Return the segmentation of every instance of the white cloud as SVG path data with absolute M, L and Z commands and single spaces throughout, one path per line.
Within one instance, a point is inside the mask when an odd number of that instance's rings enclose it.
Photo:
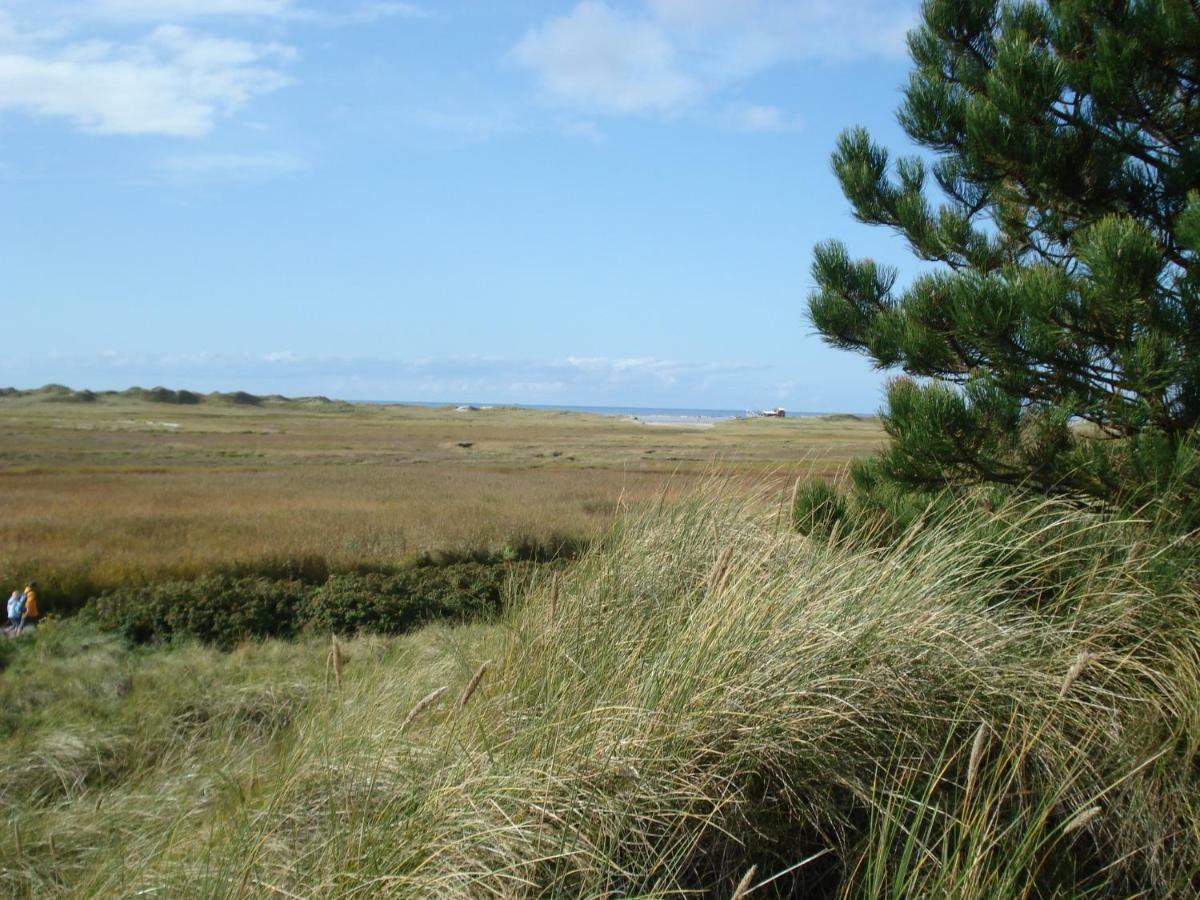
M 66 118 L 87 131 L 110 134 L 156 134 L 198 137 L 209 132 L 219 116 L 232 113 L 247 103 L 252 97 L 279 89 L 290 82 L 282 67 L 297 56 L 293 49 L 276 43 L 258 43 L 214 37 L 177 26 L 159 26 L 140 40 L 125 45 L 93 40 L 69 45 L 55 52 L 0 51 L 0 110 L 13 109 L 39 115 Z
M 324 24 L 364 24 L 390 18 L 421 18 L 429 16 L 429 12 L 417 4 L 395 0 L 366 0 L 356 3 L 305 2 L 301 0 L 92 0 L 71 3 L 59 1 L 44 3 L 43 10 L 56 13 L 65 20 L 77 23 L 90 20 L 159 23 L 203 19 L 231 18 L 288 20 Z
M 902 0 L 693 0 L 645 0 L 652 16 L 666 28 L 697 44 L 713 56 L 713 61 L 734 73 L 751 73 L 783 61 L 807 58 L 842 61 L 874 56 L 901 59 L 905 53 L 905 34 L 915 24 L 918 4 Z
M 555 17 L 528 31 L 511 52 L 512 59 L 531 71 L 546 93 L 580 109 L 611 114 L 648 113 L 677 114 L 695 108 L 722 89 L 779 64 L 801 60 L 848 61 L 868 57 L 901 58 L 905 50 L 904 36 L 917 17 L 914 0 L 645 0 L 635 11 L 622 11 L 601 0 L 583 0 L 567 14 Z M 731 127 L 758 131 L 781 130 L 796 124 L 769 104 L 752 104 L 724 120 Z
M 277 17 L 290 13 L 295 9 L 292 0 L 94 0 L 87 12 L 96 17 L 120 18 L 143 21 L 176 20 L 191 18 L 223 16 L 264 17 Z
M 298 55 L 293 48 L 280 43 L 219 36 L 179 25 L 204 19 L 228 25 L 227 19 L 266 20 L 276 24 L 356 25 L 394 17 L 417 18 L 429 16 L 422 6 L 396 0 L 347 0 L 338 4 L 301 0 L 2 0 L 8 8 L 0 12 L 0 113 L 15 110 L 34 115 L 68 119 L 83 130 L 106 134 L 152 134 L 193 137 L 209 134 L 218 119 L 237 111 L 254 98 L 292 83 L 286 68 Z M 144 28 L 141 38 L 128 37 L 129 29 Z
M 796 130 L 801 124 L 799 119 L 776 106 L 764 104 L 748 104 L 727 107 L 723 118 L 726 125 L 735 130 L 749 132 L 780 132 Z
M 511 53 L 516 62 L 532 71 L 544 89 L 557 98 L 588 108 L 617 113 L 672 110 L 685 104 L 698 94 L 700 86 L 678 68 L 673 45 L 653 22 L 624 14 L 597 0 L 584 0 L 568 15 L 557 17 L 527 32 Z
M 203 153 L 172 156 L 162 162 L 161 168 L 169 176 L 180 179 L 232 178 L 237 179 L 255 179 L 298 172 L 309 167 L 304 160 L 291 154 L 271 153 L 262 154 L 244 153 Z
M 390 18 L 418 19 L 431 17 L 431 13 L 422 7 L 407 2 L 388 2 L 388 0 L 377 0 L 377 2 L 369 2 L 347 12 L 339 14 L 303 13 L 301 15 L 310 14 L 318 20 L 326 20 L 336 24 L 366 24 Z

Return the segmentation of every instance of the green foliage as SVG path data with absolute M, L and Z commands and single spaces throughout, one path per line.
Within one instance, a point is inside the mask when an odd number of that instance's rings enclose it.
M 321 675 L 321 654 L 304 645 L 271 645 L 235 655 L 193 645 L 150 651 L 98 632 L 93 625 L 76 618 L 10 642 L 17 653 L 0 682 L 0 812 L 5 837 L 0 840 L 0 896 L 83 896 L 90 892 L 75 880 L 88 857 L 121 857 L 133 830 L 158 817 L 170 818 L 181 802 L 199 802 L 212 810 L 234 798 L 228 773 L 263 761 L 262 754 L 302 711 Z M 97 893 L 115 897 L 124 893 L 115 888 Z
M 300 604 L 312 589 L 300 582 L 262 578 L 237 578 L 221 575 L 209 575 L 190 581 L 175 581 L 110 591 L 95 599 L 85 611 L 106 626 L 137 642 L 179 637 L 192 638 L 229 648 L 244 640 L 295 635 L 298 628 Z
M 173 390 L 160 386 L 149 389 L 145 389 L 138 387 L 133 387 L 120 394 L 125 398 L 147 402 L 183 405 L 196 405 L 203 402 L 203 396 L 187 390 Z
M 805 535 L 828 536 L 845 520 L 847 511 L 845 501 L 840 493 L 825 480 L 813 478 L 798 484 L 793 497 L 792 510 L 793 523 L 797 531 Z
M 1111 501 L 1136 510 L 1153 500 L 1176 528 L 1200 525 L 1197 428 L 1200 412 L 1200 203 L 1194 190 L 1200 179 L 1200 18 L 1187 0 L 1098 4 L 1075 0 L 1024 2 L 929 0 L 908 44 L 915 64 L 900 112 L 902 127 L 929 155 L 895 160 L 859 127 L 841 135 L 833 165 L 858 220 L 897 230 L 919 258 L 941 265 L 897 291 L 896 273 L 869 260 L 854 261 L 837 241 L 818 245 L 812 267 L 818 288 L 808 300 L 812 319 L 829 344 L 867 354 L 880 368 L 898 367 L 920 380 L 900 379 L 889 388 L 886 424 L 893 441 L 880 462 L 880 476 L 918 488 L 989 481 Z M 944 196 L 936 209 L 929 199 L 931 180 Z
M 170 581 L 107 591 L 90 601 L 83 614 L 136 643 L 190 638 L 229 649 L 244 641 L 294 636 L 302 632 L 402 634 L 434 620 L 463 621 L 494 615 L 501 607 L 503 596 L 512 579 L 530 577 L 532 563 L 455 562 L 443 565 L 420 565 L 390 573 L 336 574 L 317 584 L 291 579 L 217 573 L 190 580 Z
M 714 491 L 627 517 L 566 574 L 542 578 L 492 626 L 430 627 L 400 638 L 352 637 L 331 648 L 327 634 L 245 644 L 227 654 L 183 640 L 155 647 L 134 646 L 76 619 L 20 642 L 0 691 L 0 893 L 13 896 L 227 896 L 239 894 L 418 897 L 728 896 L 753 864 L 758 896 L 844 898 L 1193 897 L 1200 866 L 1200 770 L 1200 592 L 1184 546 L 1151 545 L 1142 526 L 1052 500 L 1019 501 L 1004 487 L 963 498 L 947 494 L 884 542 L 864 530 L 877 510 L 851 495 L 835 541 L 802 539 L 757 504 Z M 398 591 L 384 576 L 334 579 L 322 589 L 328 601 Z M 833 496 L 812 487 L 813 509 Z
M 411 569 L 390 575 L 334 575 L 322 586 L 308 595 L 300 611 L 301 626 L 314 631 L 342 634 L 365 632 L 384 634 L 402 634 L 433 620 L 468 620 L 494 614 L 499 611 L 506 584 L 514 572 L 511 566 L 476 563 L 458 563 L 439 567 L 429 566 Z

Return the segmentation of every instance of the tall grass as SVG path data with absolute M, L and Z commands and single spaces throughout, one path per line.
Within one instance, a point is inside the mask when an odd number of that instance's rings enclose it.
M 426 554 L 443 552 L 474 557 L 592 537 L 610 522 L 618 500 L 632 503 L 657 496 L 671 476 L 677 491 L 698 481 L 716 456 L 731 470 L 759 474 L 779 468 L 793 470 L 804 455 L 816 473 L 834 472 L 855 454 L 872 452 L 884 435 L 878 423 L 801 420 L 733 422 L 705 431 L 653 428 L 608 417 L 498 410 L 471 413 L 403 407 L 279 404 L 267 398 L 260 406 L 150 403 L 106 396 L 89 403 L 46 403 L 0 395 L 0 488 L 5 502 L 0 524 L 0 586 L 39 579 L 46 609 L 73 609 L 103 590 L 200 577 L 218 569 L 244 575 L 313 579 L 313 572 L 387 571 Z
M 204 745 L 160 768 L 142 762 L 109 785 L 89 783 L 56 802 L 35 791 L 30 808 L 8 813 L 25 838 L 0 840 L 10 887 L 75 895 L 503 897 L 913 897 L 1194 896 L 1200 856 L 1196 754 L 1200 746 L 1200 625 L 1195 574 L 1165 550 L 1149 550 L 1138 525 L 1046 504 L 1002 509 L 1001 527 L 969 510 L 911 529 L 887 547 L 847 540 L 815 541 L 793 534 L 778 504 L 711 495 L 630 515 L 566 575 L 544 578 L 498 625 L 433 630 L 389 644 L 374 639 L 347 642 L 341 690 L 310 690 L 278 735 L 240 754 L 238 739 Z M 204 778 L 225 778 L 221 795 L 175 790 L 175 809 L 105 801 L 111 838 L 102 854 L 72 843 L 73 867 L 54 866 L 43 834 L 70 835 L 99 799 Z M 319 686 L 329 643 L 308 645 L 307 684 Z

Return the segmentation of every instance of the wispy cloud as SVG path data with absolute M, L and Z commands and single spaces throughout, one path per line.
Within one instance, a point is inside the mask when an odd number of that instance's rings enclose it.
M 210 133 L 219 119 L 237 112 L 255 98 L 292 84 L 291 65 L 299 56 L 295 47 L 275 40 L 246 40 L 244 26 L 235 38 L 213 33 L 212 28 L 232 24 L 228 20 L 270 20 L 275 33 L 290 24 L 357 25 L 394 17 L 421 18 L 429 13 L 416 4 L 391 0 L 364 0 L 358 3 L 309 5 L 295 0 L 16 0 L 12 11 L 0 11 L 0 110 L 68 120 L 84 131 L 105 134 L 199 137 Z M 128 36 L 135 28 L 144 30 L 140 37 Z
M 139 41 L 122 45 L 99 40 L 75 43 L 56 51 L 39 53 L 0 50 L 0 109 L 15 109 L 38 115 L 66 118 L 87 131 L 111 134 L 155 134 L 198 137 L 211 131 L 217 118 L 241 108 L 253 97 L 282 88 L 290 82 L 283 68 L 297 56 L 293 48 L 276 43 L 259 43 L 208 36 L 178 26 L 158 26 Z
M 298 0 L 92 0 L 72 3 L 59 1 L 44 4 L 56 10 L 61 18 L 74 21 L 97 20 L 136 22 L 175 22 L 204 19 L 269 19 L 330 24 L 358 24 L 374 22 L 389 18 L 423 18 L 432 15 L 428 10 L 417 4 L 395 0 L 364 0 L 358 3 L 302 2 Z
M 171 20 L 207 17 L 276 17 L 291 14 L 294 10 L 293 0 L 94 0 L 84 8 L 74 7 L 77 15 L 89 14 L 93 16 L 144 21 Z
M 421 130 L 435 133 L 456 142 L 470 144 L 520 132 L 525 128 L 519 117 L 503 102 L 498 101 L 487 106 L 470 107 L 455 103 L 442 108 L 414 107 L 405 110 L 399 115 L 402 120 L 416 126 Z
M 377 0 L 377 2 L 367 2 L 342 13 L 331 13 L 323 11 L 302 10 L 298 13 L 302 17 L 308 17 L 318 22 L 323 21 L 332 24 L 346 25 L 367 24 L 391 18 L 412 19 L 433 18 L 433 13 L 424 7 L 405 2 L 387 2 L 387 0 Z
M 846 61 L 872 56 L 898 58 L 904 54 L 904 36 L 915 20 L 913 4 L 899 0 L 817 0 L 801 3 L 794 0 L 645 0 L 631 11 L 610 5 L 606 0 L 583 0 L 566 14 L 555 16 L 529 29 L 511 51 L 511 58 L 531 73 L 544 93 L 557 101 L 582 110 L 613 115 L 642 114 L 678 115 L 696 108 L 723 89 L 777 65 L 807 59 Z M 745 106 L 741 116 L 723 118 L 730 127 L 761 131 L 788 128 L 788 115 L 765 104 Z
M 770 104 L 747 104 L 727 106 L 721 119 L 722 123 L 733 130 L 748 132 L 781 132 L 798 130 L 803 124 L 798 116 L 790 114 L 781 108 Z
M 300 172 L 308 168 L 308 163 L 300 157 L 283 153 L 201 153 L 172 156 L 162 162 L 161 169 L 167 175 L 175 179 L 196 180 L 212 178 L 232 179 L 257 179 Z
M 545 90 L 559 99 L 587 108 L 616 113 L 674 110 L 698 96 L 700 85 L 680 70 L 672 42 L 653 22 L 618 11 L 597 0 L 586 0 L 567 15 L 553 18 L 526 33 L 511 53 L 514 60 L 531 71 Z
M 22 386 L 54 381 L 95 388 L 158 384 L 196 389 L 244 389 L 262 392 L 323 393 L 358 399 L 476 400 L 486 402 L 523 402 L 717 406 L 774 394 L 778 375 L 763 365 L 677 361 L 652 357 L 616 357 L 572 356 L 547 360 L 516 359 L 500 356 L 472 356 L 414 359 L 306 356 L 285 349 L 253 354 L 104 352 L 86 358 L 47 354 L 35 362 L 12 358 L 0 359 L 0 379 L 21 381 Z
M 598 124 L 591 120 L 570 121 L 562 127 L 562 132 L 565 136 L 595 142 L 600 142 L 604 140 L 605 136 Z
M 906 53 L 905 34 L 916 22 L 917 4 L 903 0 L 723 0 L 646 0 L 647 13 L 667 32 L 697 55 L 699 64 L 718 77 L 746 76 L 783 61 L 806 59 L 843 61 L 874 57 L 901 59 Z

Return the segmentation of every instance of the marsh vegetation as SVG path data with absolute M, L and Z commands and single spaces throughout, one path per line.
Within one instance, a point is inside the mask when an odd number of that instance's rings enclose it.
M 635 506 L 647 499 L 686 491 L 713 469 L 775 479 L 783 486 L 803 472 L 836 478 L 851 457 L 874 451 L 883 438 L 876 420 L 817 419 L 729 421 L 709 430 L 653 428 L 621 419 L 506 409 L 472 411 L 263 399 L 253 404 L 152 402 L 153 391 L 64 402 L 60 390 L 0 398 L 0 479 L 6 508 L 0 522 L 0 572 L 9 579 L 40 578 L 48 605 L 73 608 L 104 590 L 198 577 L 212 573 L 321 581 L 330 573 L 389 571 L 423 560 L 479 560 L 547 555 L 587 540 L 609 524 L 619 503 Z

